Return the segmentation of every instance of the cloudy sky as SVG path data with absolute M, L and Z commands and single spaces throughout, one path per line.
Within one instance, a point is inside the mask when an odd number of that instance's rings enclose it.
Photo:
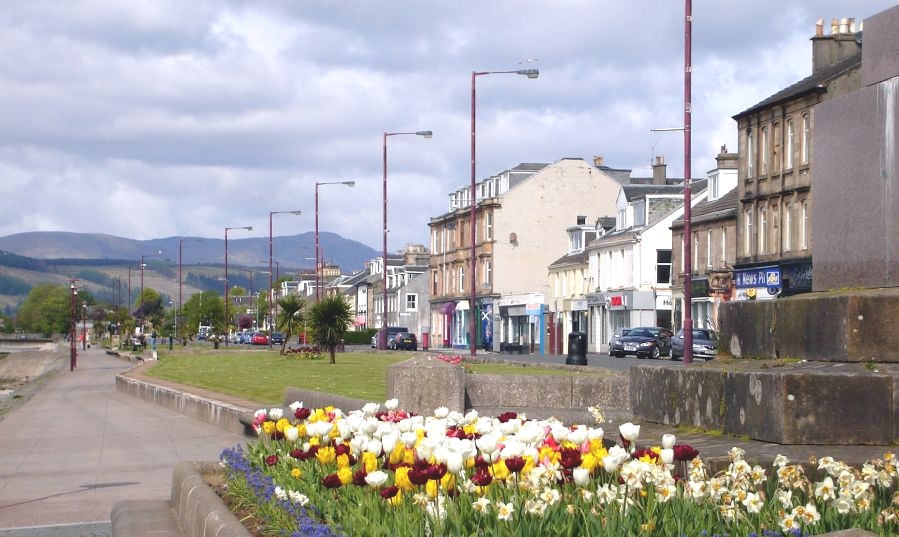
M 381 249 L 382 133 L 433 130 L 433 139 L 399 135 L 389 139 L 390 251 L 410 242 L 427 243 L 427 220 L 448 210 L 448 193 L 470 182 L 470 72 L 539 68 L 538 80 L 508 74 L 477 77 L 478 179 L 524 162 L 551 162 L 564 157 L 604 157 L 606 164 L 647 176 L 653 155 L 665 155 L 671 176 L 683 176 L 681 133 L 652 133 L 651 129 L 682 125 L 684 3 L 670 0 L 492 0 L 484 3 L 455 0 L 187 0 L 30 0 L 26 2 L 3 1 L 0 18 L 0 236 L 29 231 L 98 232 L 138 239 L 183 236 L 223 237 L 225 227 L 254 225 L 255 231 L 232 236 L 267 236 L 269 211 L 303 210 L 302 216 L 275 216 L 275 236 L 313 230 L 315 181 L 356 181 L 356 187 L 320 186 L 320 228 Z M 693 176 L 705 175 L 721 145 L 736 150 L 735 114 L 810 73 L 815 19 L 853 17 L 860 20 L 894 5 L 897 0 L 693 0 Z

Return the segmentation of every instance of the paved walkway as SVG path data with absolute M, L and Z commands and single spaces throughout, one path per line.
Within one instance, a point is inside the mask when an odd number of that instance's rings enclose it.
M 79 352 L 76 371 L 70 372 L 66 366 L 29 400 L 0 421 L 0 529 L 69 524 L 108 523 L 112 506 L 122 499 L 169 499 L 171 492 L 172 469 L 180 461 L 215 461 L 223 449 L 245 442 L 245 438 L 196 420 L 116 392 L 115 375 L 130 368 L 131 364 L 96 348 Z

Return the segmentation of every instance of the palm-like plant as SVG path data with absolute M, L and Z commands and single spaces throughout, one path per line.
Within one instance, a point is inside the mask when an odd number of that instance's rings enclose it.
M 293 334 L 298 333 L 304 322 L 304 307 L 305 303 L 300 299 L 298 295 L 286 295 L 277 301 L 279 309 L 277 316 L 276 323 L 279 330 L 285 333 L 284 341 L 279 354 L 285 354 L 287 344 L 290 340 Z
M 309 313 L 308 320 L 314 340 L 317 344 L 328 349 L 331 364 L 335 364 L 335 350 L 342 341 L 348 328 L 353 321 L 353 317 L 350 305 L 340 295 L 326 297 L 312 307 Z

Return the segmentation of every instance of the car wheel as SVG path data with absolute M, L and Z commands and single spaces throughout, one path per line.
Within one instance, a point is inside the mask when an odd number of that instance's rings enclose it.
M 652 352 L 652 358 L 654 359 L 658 359 L 660 356 L 660 351 L 658 347 L 653 347 Z

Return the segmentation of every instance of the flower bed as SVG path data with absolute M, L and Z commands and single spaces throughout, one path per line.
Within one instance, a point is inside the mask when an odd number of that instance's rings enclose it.
M 808 477 L 804 466 L 779 457 L 769 469 L 748 464 L 741 449 L 732 448 L 729 469 L 710 476 L 697 451 L 666 434 L 658 446 L 639 446 L 639 425 L 622 424 L 613 443 L 598 426 L 566 425 L 554 420 L 530 420 L 510 412 L 494 418 L 439 409 L 430 417 L 411 415 L 398 408 L 395 400 L 346 413 L 337 408 L 309 409 L 296 402 L 290 407 L 294 415 L 285 417 L 280 409 L 257 411 L 254 425 L 259 435 L 246 449 L 226 450 L 221 457 L 227 473 L 229 494 L 263 518 L 272 534 L 377 536 L 398 535 L 687 535 L 812 535 L 843 528 L 861 528 L 890 535 L 898 532 L 895 460 L 890 452 L 856 470 L 826 456 L 814 462 L 823 477 L 819 482 Z

